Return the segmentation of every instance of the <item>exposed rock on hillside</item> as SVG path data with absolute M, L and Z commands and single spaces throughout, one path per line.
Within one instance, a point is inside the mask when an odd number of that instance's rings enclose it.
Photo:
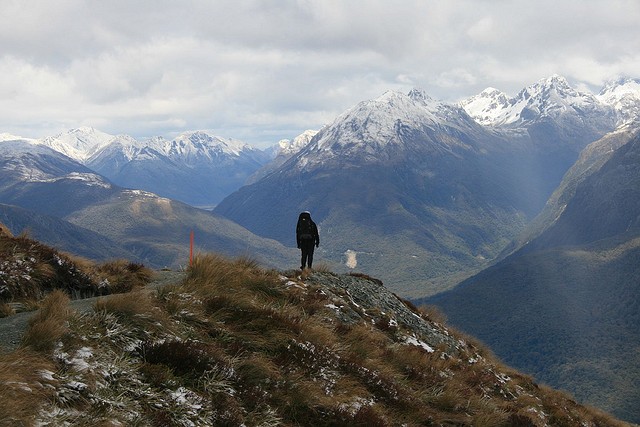
M 93 313 L 79 314 L 67 311 L 59 294 L 52 297 L 25 336 L 23 349 L 0 358 L 0 383 L 5 384 L 7 397 L 0 405 L 0 419 L 17 424 L 64 425 L 122 425 L 179 426 L 240 425 L 389 426 L 393 425 L 522 426 L 572 425 L 591 426 L 623 425 L 605 415 L 579 406 L 567 396 L 532 383 L 531 379 L 501 365 L 478 347 L 391 294 L 379 281 L 367 277 L 265 270 L 247 260 L 228 261 L 215 256 L 198 257 L 182 282 L 162 288 L 155 294 L 146 292 L 108 297 L 97 303 Z M 24 367 L 10 373 L 8 366 Z M 42 335 L 48 326 L 54 333 Z

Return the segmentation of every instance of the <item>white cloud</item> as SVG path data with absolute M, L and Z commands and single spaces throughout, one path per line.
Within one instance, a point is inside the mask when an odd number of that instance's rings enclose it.
M 110 133 L 128 133 L 136 136 L 167 135 L 189 129 L 209 129 L 223 136 L 263 145 L 291 137 L 308 128 L 318 128 L 357 102 L 377 96 L 389 89 L 406 90 L 418 86 L 437 98 L 454 101 L 493 86 L 512 94 L 529 84 L 556 72 L 582 86 L 597 87 L 610 77 L 620 74 L 634 75 L 640 67 L 639 35 L 640 3 L 635 0 L 494 0 L 403 0 L 396 2 L 369 0 L 188 1 L 64 0 L 0 0 L 0 16 L 6 17 L 0 29 L 0 71 L 3 77 L 0 81 L 0 131 L 36 137 L 81 125 L 91 125 Z

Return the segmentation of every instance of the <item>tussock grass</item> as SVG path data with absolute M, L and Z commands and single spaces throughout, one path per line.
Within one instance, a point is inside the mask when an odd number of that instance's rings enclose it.
M 438 306 L 432 305 L 422 305 L 417 308 L 418 312 L 425 318 L 433 322 L 443 324 L 447 324 L 447 318 L 444 312 L 440 310 Z
M 0 303 L 0 318 L 3 318 L 11 315 L 15 313 L 14 309 L 8 304 L 6 303 Z
M 117 294 L 100 298 L 94 303 L 94 311 L 105 311 L 121 317 L 132 319 L 137 317 L 144 318 L 150 318 L 155 305 L 147 292 L 138 291 L 130 294 Z
M 276 382 L 280 381 L 285 377 L 280 367 L 271 359 L 260 353 L 255 353 L 242 360 L 237 367 L 239 376 L 242 378 L 242 382 L 249 387 L 257 387 L 266 382 Z
M 53 398 L 57 382 L 51 375 L 55 369 L 54 364 L 42 355 L 23 348 L 8 354 L 0 355 L 0 387 L 1 391 L 0 408 L 0 426 L 20 426 L 35 425 L 36 416 L 45 404 Z
M 39 311 L 30 319 L 28 327 L 22 339 L 21 346 L 29 348 L 36 351 L 47 352 L 52 350 L 61 338 L 68 330 L 68 318 L 70 314 L 69 303 L 69 298 L 63 291 L 55 290 L 45 298 Z
M 0 232 L 0 272 L 0 303 L 18 302 L 27 307 L 36 307 L 47 295 L 55 290 L 62 290 L 74 299 L 84 298 L 130 291 L 149 283 L 154 273 L 142 265 L 123 260 L 115 260 L 100 264 L 62 252 L 33 240 L 25 232 L 16 237 Z M 2 310 L 5 315 L 11 312 Z
M 78 364 L 67 362 L 59 374 L 70 384 L 84 384 L 88 386 L 65 403 L 83 415 L 72 420 L 78 425 L 92 425 L 90 421 L 112 419 L 128 425 L 286 425 L 349 426 L 454 425 L 480 426 L 541 425 L 535 414 L 544 413 L 558 425 L 575 425 L 575 420 L 585 421 L 585 426 L 618 426 L 616 421 L 581 407 L 566 396 L 535 385 L 530 378 L 505 367 L 478 343 L 456 335 L 457 350 L 442 345 L 431 351 L 405 343 L 407 331 L 393 321 L 392 314 L 379 307 L 357 307 L 342 288 L 304 282 L 305 272 L 292 272 L 290 278 L 263 268 L 248 258 L 231 260 L 217 255 L 199 255 L 183 281 L 155 293 L 137 291 L 100 298 L 93 313 L 72 321 L 73 328 L 66 333 L 57 330 L 58 354 L 77 355 L 79 345 L 91 354 Z M 336 306 L 348 307 L 361 318 L 347 322 L 336 316 Z M 64 318 L 51 308 L 44 310 L 41 322 Z M 58 397 L 53 399 L 55 408 L 64 408 Z
M 148 340 L 148 336 L 160 333 L 172 334 L 174 327 L 167 312 L 160 308 L 160 303 L 148 292 L 142 289 L 138 289 L 130 293 L 124 294 L 115 294 L 100 298 L 96 301 L 93 308 L 95 312 L 106 319 L 110 316 L 115 316 L 118 324 L 113 326 L 122 328 L 131 331 L 128 335 L 130 339 Z
M 275 272 L 260 268 L 255 261 L 248 258 L 241 258 L 230 260 L 219 255 L 211 254 L 197 255 L 187 271 L 187 275 L 184 285 L 185 289 L 201 294 L 211 293 L 216 294 L 222 291 L 227 293 L 240 292 L 250 293 L 254 292 L 278 295 L 282 294 L 273 286 L 276 276 Z
M 87 267 L 87 269 L 99 284 L 99 287 L 104 288 L 105 293 L 111 294 L 120 293 L 125 293 L 146 285 L 152 280 L 154 274 L 153 271 L 141 264 L 132 262 L 125 260 L 114 260 L 90 267 L 92 268 Z

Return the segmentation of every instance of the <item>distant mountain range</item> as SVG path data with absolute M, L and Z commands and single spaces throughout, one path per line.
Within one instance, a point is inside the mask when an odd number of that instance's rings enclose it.
M 159 137 L 138 141 L 127 135 L 113 136 L 86 126 L 36 141 L 68 156 L 107 178 L 119 186 L 145 190 L 195 206 L 212 207 L 228 194 L 243 185 L 246 179 L 263 166 L 271 159 L 269 154 L 236 140 L 223 138 L 199 131 L 186 132 L 171 140 Z
M 481 269 L 507 245 L 540 210 L 584 147 L 615 129 L 624 112 L 614 107 L 614 97 L 606 98 L 610 104 L 595 96 L 574 90 L 563 77 L 553 76 L 524 89 L 514 101 L 504 97 L 492 104 L 490 117 L 496 117 L 491 126 L 479 124 L 478 107 L 478 99 L 456 106 L 434 100 L 418 89 L 406 94 L 389 92 L 374 100 L 362 102 L 344 113 L 323 129 L 300 151 L 262 180 L 242 188 L 222 201 L 214 210 L 252 231 L 290 245 L 295 217 L 300 210 L 311 210 L 323 233 L 322 257 L 336 263 L 345 262 L 345 252 L 356 256 L 357 267 L 396 284 L 398 292 L 414 296 L 434 293 L 456 283 L 465 275 Z M 607 93 L 623 93 L 610 87 Z M 628 117 L 632 110 L 623 110 Z
M 7 205 L 2 208 L 3 222 L 16 234 L 27 228 L 36 237 L 65 250 L 96 259 L 118 256 L 128 256 L 133 260 L 157 268 L 167 266 L 174 268 L 186 265 L 189 257 L 189 234 L 194 231 L 197 251 L 212 251 L 235 256 L 250 254 L 269 266 L 282 266 L 294 257 L 292 251 L 275 242 L 254 235 L 230 221 L 203 210 L 144 191 L 121 188 L 72 159 L 44 145 L 25 140 L 0 141 L 0 203 Z M 95 244 L 98 235 L 103 236 L 102 245 Z M 113 249 L 117 243 L 122 251 Z
M 291 223 L 300 210 L 311 209 L 324 234 L 319 256 L 337 268 L 345 268 L 345 252 L 357 261 L 357 266 L 398 284 L 396 290 L 411 296 L 425 296 L 456 284 L 461 278 L 478 271 L 505 248 L 541 209 L 583 147 L 637 116 L 637 80 L 624 79 L 608 84 L 598 96 L 574 90 L 561 76 L 552 76 L 524 89 L 514 98 L 489 90 L 456 106 L 437 101 L 418 89 L 406 94 L 389 92 L 374 100 L 360 103 L 317 132 L 309 131 L 275 149 L 261 151 L 235 140 L 218 137 L 202 132 L 187 132 L 169 141 L 159 136 L 141 142 L 125 135 L 113 136 L 91 128 L 80 128 L 33 142 L 53 149 L 84 166 L 58 175 L 46 184 L 29 182 L 4 190 L 5 202 L 36 210 L 46 204 L 46 213 L 64 217 L 121 193 L 121 187 L 139 189 L 196 206 L 211 207 L 217 205 L 216 212 L 251 230 L 254 234 L 277 240 L 284 246 L 293 246 Z M 68 197 L 71 202 L 66 205 L 50 201 Z M 91 186 L 79 185 L 81 179 L 94 181 Z M 0 139 L 17 139 L 4 135 Z

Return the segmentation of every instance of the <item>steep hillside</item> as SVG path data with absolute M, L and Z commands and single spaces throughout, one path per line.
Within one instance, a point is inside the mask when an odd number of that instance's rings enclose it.
M 0 204 L 0 221 L 14 234 L 19 234 L 26 231 L 32 238 L 69 253 L 76 254 L 82 254 L 83 257 L 98 261 L 104 261 L 115 258 L 136 259 L 134 254 L 122 247 L 122 245 L 108 238 L 104 235 L 78 226 L 50 215 L 45 215 L 15 206 Z
M 0 402 L 0 419 L 5 424 L 97 425 L 114 424 L 159 426 L 176 425 L 389 426 L 396 425 L 521 426 L 623 426 L 619 421 L 577 404 L 566 395 L 535 384 L 531 379 L 501 365 L 476 345 L 394 296 L 379 281 L 365 277 L 322 273 L 300 276 L 263 269 L 246 259 L 228 261 L 212 255 L 197 258 L 184 281 L 163 288 L 155 293 L 143 292 L 100 299 L 91 313 L 80 314 L 69 311 L 61 294 L 52 294 L 26 333 L 20 350 L 0 356 L 0 380 L 5 386 L 5 397 Z
M 299 263 L 299 256 L 295 249 L 286 247 L 273 240 L 257 236 L 240 226 L 225 218 L 180 202 L 160 197 L 154 194 L 136 190 L 126 190 L 115 196 L 72 213 L 66 217 L 69 222 L 100 234 L 120 243 L 122 247 L 136 254 L 136 259 L 150 266 L 178 268 L 188 262 L 190 250 L 189 236 L 193 230 L 195 251 L 215 251 L 231 256 L 249 255 L 268 266 L 281 268 Z
M 565 206 L 561 215 L 549 230 L 539 238 L 541 246 L 550 247 L 554 246 L 587 244 L 615 236 L 634 236 L 640 234 L 640 136 L 637 132 L 631 141 L 620 146 L 602 166 L 584 179 L 575 189 L 575 193 Z
M 559 214 L 537 237 L 494 266 L 463 282 L 451 291 L 434 297 L 428 301 L 442 307 L 452 323 L 486 342 L 509 364 L 532 374 L 538 379 L 554 386 L 569 390 L 581 401 L 599 406 L 626 420 L 640 422 L 640 396 L 637 385 L 640 380 L 640 360 L 636 347 L 640 340 L 640 290 L 637 285 L 640 281 L 640 203 L 640 137 L 636 132 L 626 135 L 632 138 L 623 144 L 620 140 L 606 140 L 595 144 L 583 158 L 584 162 L 570 173 L 554 200 L 560 201 Z M 609 144 L 619 147 L 613 151 L 603 150 Z
M 623 126 L 618 129 L 586 147 L 581 153 L 576 163 L 568 170 L 559 186 L 550 197 L 541 213 L 525 228 L 524 232 L 503 251 L 501 258 L 528 244 L 550 227 L 557 221 L 569 202 L 575 195 L 576 187 L 584 180 L 600 169 L 611 157 L 617 149 L 631 141 L 638 133 L 637 127 L 629 126 Z

